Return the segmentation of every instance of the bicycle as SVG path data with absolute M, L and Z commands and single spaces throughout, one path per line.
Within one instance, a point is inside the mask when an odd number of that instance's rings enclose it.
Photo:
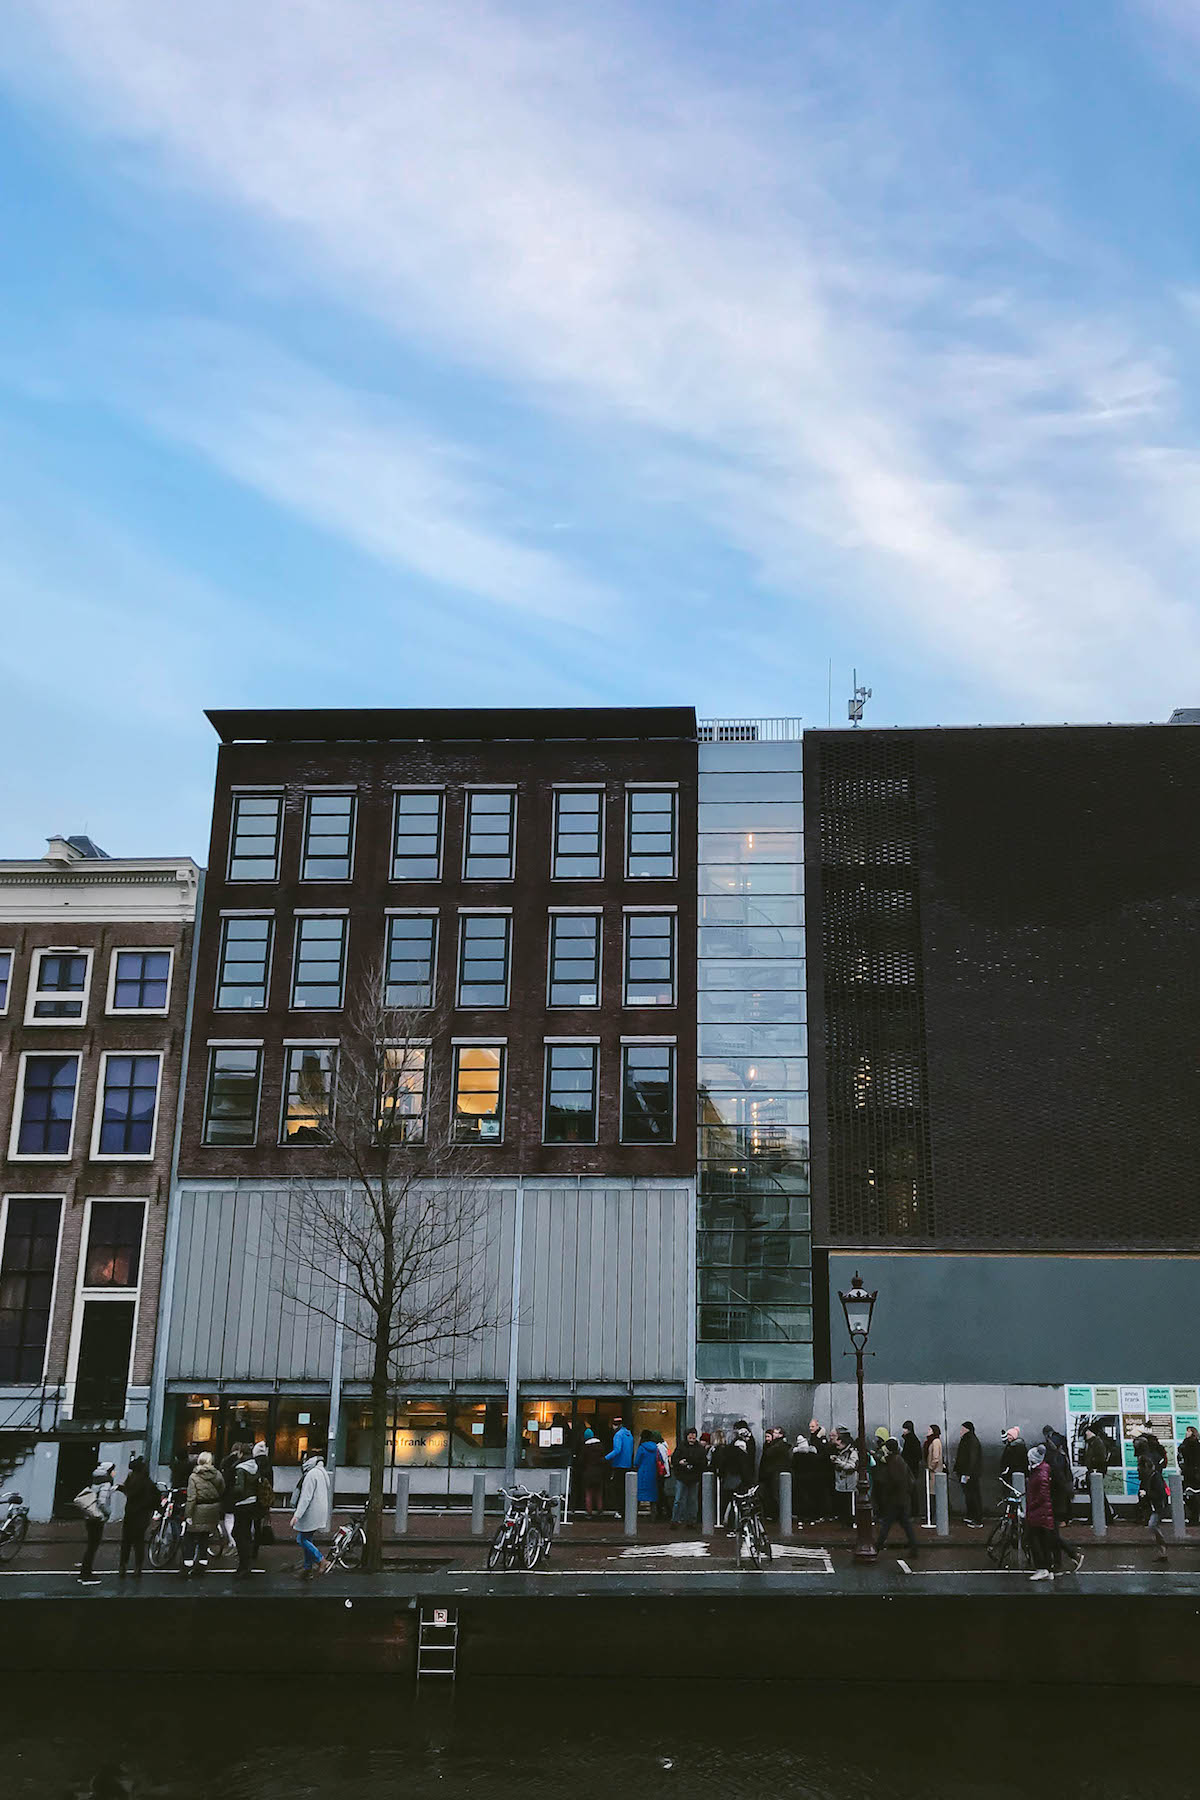
M 985 1546 L 987 1557 L 997 1568 L 1006 1569 L 1010 1556 L 1016 1551 L 1019 1565 L 1029 1566 L 1032 1560 L 1024 1521 L 1024 1500 L 1014 1487 L 1002 1480 L 1001 1485 L 1006 1491 L 1000 1516 L 993 1527 Z
M 505 1515 L 488 1551 L 487 1564 L 488 1569 L 511 1569 L 519 1567 L 532 1571 L 548 1553 L 553 1532 L 554 1512 L 549 1499 L 518 1485 L 511 1489 L 500 1488 L 506 1503 Z
M 146 1554 L 152 1568 L 158 1571 L 171 1569 L 179 1556 L 185 1527 L 186 1488 L 177 1488 L 164 1493 L 161 1498 L 159 1507 L 152 1517 L 152 1530 L 147 1542 Z M 228 1548 L 221 1524 L 214 1529 L 209 1542 L 207 1556 L 208 1562 L 219 1562 Z
M 353 1570 L 361 1567 L 366 1551 L 366 1526 L 367 1511 L 365 1507 L 360 1513 L 340 1526 L 322 1563 L 322 1573 L 327 1575 L 337 1567 Z
M 8 1510 L 0 1524 L 0 1563 L 9 1563 L 15 1558 L 24 1542 L 29 1528 L 28 1509 L 19 1493 L 12 1491 L 7 1494 L 0 1495 L 0 1505 L 7 1505 Z
M 748 1489 L 734 1492 L 730 1504 L 737 1541 L 737 1564 L 739 1568 L 750 1562 L 756 1569 L 773 1559 L 772 1547 L 766 1531 L 759 1498 L 760 1488 L 756 1485 Z

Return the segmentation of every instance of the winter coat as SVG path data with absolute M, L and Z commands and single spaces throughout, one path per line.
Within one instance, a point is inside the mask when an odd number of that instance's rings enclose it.
M 639 1445 L 634 1461 L 633 1466 L 637 1473 L 637 1495 L 639 1503 L 658 1503 L 658 1474 L 659 1462 L 657 1445 L 652 1442 L 646 1442 Z
M 1161 1515 L 1167 1511 L 1168 1503 L 1162 1471 L 1152 1450 L 1144 1450 L 1138 1456 L 1137 1465 L 1140 1485 L 1153 1511 Z
M 1066 1519 L 1074 1493 L 1074 1481 L 1070 1465 L 1063 1447 L 1065 1442 L 1055 1434 L 1047 1434 L 1045 1461 L 1050 1471 L 1051 1487 L 1057 1516 Z
M 857 1449 L 852 1445 L 846 1445 L 833 1455 L 833 1464 L 835 1475 L 835 1490 L 840 1493 L 851 1493 L 855 1491 L 857 1479 L 858 1459 Z
M 223 1513 L 222 1497 L 224 1492 L 224 1483 L 219 1471 L 212 1467 L 196 1467 L 188 1479 L 185 1523 L 190 1530 L 203 1534 L 215 1529 Z
M 792 1469 L 792 1447 L 785 1438 L 775 1438 L 764 1446 L 759 1466 L 760 1480 L 778 1476 L 783 1471 Z
M 232 1481 L 226 1495 L 226 1506 L 231 1506 L 235 1514 L 253 1516 L 259 1506 L 258 1485 L 260 1466 L 252 1456 L 248 1456 L 235 1465 Z
M 982 1447 L 976 1434 L 972 1431 L 967 1431 L 961 1438 L 956 1450 L 953 1469 L 955 1475 L 961 1478 L 974 1478 L 980 1475 L 982 1463 Z
M 925 1467 L 932 1476 L 942 1472 L 944 1465 L 944 1450 L 942 1438 L 927 1437 L 924 1444 L 924 1455 Z
M 1028 1474 L 1028 1450 L 1023 1438 L 1012 1440 L 1005 1439 L 1002 1458 L 999 1472 L 1002 1478 L 1009 1480 L 1014 1473 Z
M 713 1449 L 712 1456 L 712 1466 L 723 1495 L 749 1485 L 747 1460 L 744 1451 L 737 1442 L 728 1442 Z
M 633 1466 L 634 1458 L 634 1442 L 631 1430 L 625 1426 L 621 1426 L 614 1435 L 612 1448 L 605 1457 L 605 1461 L 613 1467 L 620 1470 L 627 1470 Z
M 298 1534 L 309 1536 L 314 1532 L 323 1532 L 329 1529 L 332 1509 L 331 1481 L 323 1460 L 319 1455 L 314 1454 L 304 1458 L 300 1487 L 291 1528 Z
M 113 1488 L 109 1468 L 103 1464 L 94 1469 L 89 1486 L 100 1514 L 103 1521 L 107 1521 L 111 1515 Z
M 758 1466 L 758 1454 L 756 1442 L 752 1433 L 748 1430 L 743 1430 L 738 1436 L 736 1441 L 742 1444 L 746 1459 L 747 1481 L 753 1484 Z
M 875 1478 L 875 1489 L 878 1505 L 883 1511 L 897 1508 L 906 1511 L 911 1507 L 913 1490 L 913 1476 L 902 1454 L 896 1453 L 887 1457 L 878 1465 Z
M 708 1456 L 704 1446 L 700 1442 L 690 1443 L 686 1440 L 676 1447 L 671 1459 L 672 1470 L 677 1480 L 689 1487 L 697 1484 L 708 1467 Z
M 144 1467 L 129 1470 L 125 1480 L 119 1486 L 119 1490 L 125 1497 L 125 1524 L 133 1529 L 145 1528 L 161 1499 L 160 1490 Z
M 1026 1485 L 1025 1516 L 1027 1525 L 1053 1531 L 1055 1524 L 1051 1492 L 1051 1480 L 1049 1466 L 1043 1461 L 1038 1467 L 1028 1471 Z
M 1110 1440 L 1103 1433 L 1094 1433 L 1086 1439 L 1084 1449 L 1084 1466 L 1090 1472 L 1105 1473 L 1111 1463 L 1111 1454 L 1112 1446 Z M 1196 1443 L 1196 1449 L 1200 1454 L 1200 1443 Z
M 1177 1449 L 1177 1461 L 1186 1487 L 1200 1488 L 1200 1439 L 1185 1438 Z
M 904 1431 L 901 1442 L 901 1454 L 915 1481 L 923 1467 L 922 1445 L 913 1431 Z
M 583 1489 L 597 1490 L 603 1486 L 605 1467 L 605 1457 L 602 1444 L 598 1438 L 594 1437 L 585 1441 L 580 1450 L 577 1464 L 578 1478 Z

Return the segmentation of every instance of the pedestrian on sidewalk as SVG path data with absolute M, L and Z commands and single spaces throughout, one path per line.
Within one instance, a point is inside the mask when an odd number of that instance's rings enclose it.
M 151 1477 L 144 1457 L 137 1455 L 132 1458 L 127 1476 L 117 1489 L 126 1497 L 119 1557 L 119 1578 L 125 1578 L 131 1556 L 134 1564 L 133 1573 L 135 1578 L 142 1577 L 146 1537 L 152 1515 L 162 1499 L 157 1484 Z
M 646 1506 L 653 1511 L 657 1505 L 659 1488 L 658 1483 L 660 1460 L 654 1433 L 647 1428 L 641 1432 L 633 1465 L 637 1478 L 637 1497 L 639 1508 Z
M 83 1516 L 86 1538 L 85 1549 L 77 1579 L 81 1585 L 99 1585 L 99 1579 L 94 1570 L 95 1558 L 103 1536 L 104 1527 L 111 1514 L 115 1465 L 99 1465 L 94 1469 L 90 1484 L 76 1495 L 74 1503 Z
M 1069 1523 L 1074 1496 L 1074 1477 L 1069 1457 L 1067 1438 L 1047 1424 L 1043 1429 L 1045 1460 L 1050 1472 L 1052 1504 L 1056 1528 L 1063 1553 L 1074 1561 L 1077 1567 L 1082 1563 L 1082 1555 L 1076 1546 L 1068 1544 L 1062 1536 L 1062 1528 Z
M 885 1547 L 892 1525 L 899 1524 L 904 1531 L 910 1556 L 919 1556 L 919 1547 L 913 1530 L 912 1505 L 914 1486 L 913 1474 L 903 1455 L 901 1447 L 895 1440 L 889 1440 L 881 1461 L 877 1465 L 875 1489 L 880 1515 L 876 1544 L 877 1555 Z
M 820 1506 L 818 1516 L 819 1522 L 831 1522 L 837 1515 L 835 1472 L 833 1466 L 833 1446 L 828 1435 L 815 1418 L 809 1421 L 808 1441 L 819 1459 L 820 1479 Z
M 793 1506 L 797 1521 L 802 1524 L 813 1522 L 822 1517 L 823 1499 L 823 1476 L 821 1461 L 807 1435 L 801 1431 L 797 1436 L 792 1452 Z
M 766 1434 L 759 1469 L 759 1481 L 762 1497 L 764 1518 L 769 1521 L 778 1521 L 780 1517 L 779 1477 L 782 1472 L 792 1470 L 792 1452 L 791 1447 L 782 1429 L 773 1426 Z
M 723 1524 L 728 1514 L 733 1495 L 742 1484 L 743 1454 L 728 1438 L 724 1429 L 718 1428 L 713 1431 L 710 1464 L 716 1480 L 718 1520 Z
M 978 1528 L 982 1526 L 982 1505 L 980 1483 L 982 1463 L 982 1448 L 972 1421 L 962 1421 L 959 1444 L 956 1450 L 953 1472 L 961 1484 L 964 1509 L 964 1523 L 969 1527 Z
M 928 1522 L 932 1523 L 932 1518 L 935 1507 L 936 1476 L 944 1471 L 944 1448 L 941 1437 L 940 1426 L 931 1423 L 923 1443 L 923 1459 L 926 1475 L 926 1495 Z
M 1185 1435 L 1177 1450 L 1177 1459 L 1185 1495 L 1185 1518 L 1188 1525 L 1193 1526 L 1197 1525 L 1197 1509 L 1200 1504 L 1200 1434 L 1195 1426 L 1188 1426 Z
M 1161 1529 L 1161 1522 L 1166 1513 L 1168 1504 L 1162 1466 L 1154 1446 L 1159 1441 L 1146 1434 L 1138 1437 L 1134 1445 L 1141 1489 L 1149 1508 L 1148 1528 L 1157 1547 L 1155 1560 L 1163 1565 L 1168 1562 L 1165 1538 Z
M 913 1479 L 913 1490 L 916 1495 L 923 1471 L 924 1462 L 921 1442 L 917 1436 L 912 1419 L 903 1421 L 900 1443 L 900 1451 Z
M 834 1431 L 832 1439 L 833 1450 L 832 1461 L 834 1476 L 836 1517 L 839 1523 L 848 1526 L 853 1524 L 854 1496 L 857 1483 L 858 1461 L 858 1449 L 848 1428 L 839 1426 Z
M 1002 1479 L 1015 1486 L 1012 1479 L 1015 1474 L 1028 1475 L 1028 1450 L 1018 1427 L 1012 1426 L 1005 1431 L 1002 1441 L 1002 1455 L 999 1473 Z
M 585 1427 L 583 1442 L 580 1449 L 577 1465 L 577 1477 L 584 1511 L 589 1516 L 603 1513 L 603 1496 L 605 1461 L 603 1446 L 590 1427 Z
M 698 1506 L 701 1480 L 707 1468 L 708 1456 L 706 1449 L 700 1442 L 696 1431 L 693 1426 L 686 1431 L 684 1442 L 678 1445 L 671 1459 L 675 1485 L 671 1524 L 673 1529 L 697 1524 L 699 1515 Z
M 254 1553 L 256 1523 L 259 1511 L 259 1465 L 249 1447 L 244 1447 L 244 1455 L 234 1468 L 230 1492 L 226 1499 L 226 1505 L 232 1499 L 232 1538 L 237 1551 L 238 1562 L 234 1575 L 235 1580 L 251 1578 Z
M 611 1448 L 604 1458 L 609 1473 L 610 1491 L 610 1507 L 618 1517 L 623 1516 L 624 1504 L 624 1475 L 633 1467 L 634 1453 L 634 1442 L 632 1432 L 622 1417 L 614 1421 L 614 1430 Z
M 239 1464 L 250 1452 L 250 1446 L 240 1441 L 231 1446 L 229 1453 L 220 1461 L 219 1470 L 224 1486 L 224 1511 L 221 1523 L 221 1528 L 227 1550 L 234 1547 L 233 1527 L 234 1523 L 234 1508 L 233 1495 L 235 1472 Z
M 295 1508 L 290 1524 L 304 1557 L 302 1567 L 295 1572 L 302 1578 L 311 1578 L 322 1565 L 324 1558 L 313 1540 L 316 1533 L 329 1531 L 332 1512 L 332 1491 L 330 1478 L 321 1453 L 311 1448 L 303 1460 Z
M 1099 1426 L 1092 1425 L 1085 1429 L 1084 1466 L 1089 1475 L 1099 1473 L 1103 1480 L 1112 1461 L 1113 1444 Z M 1111 1526 L 1117 1519 L 1106 1491 L 1103 1496 L 1105 1521 Z M 1196 1447 L 1200 1451 L 1200 1440 Z
M 1036 1445 L 1028 1451 L 1025 1511 L 1025 1528 L 1030 1557 L 1034 1564 L 1031 1581 L 1053 1580 L 1059 1568 L 1059 1542 L 1053 1512 L 1050 1471 L 1046 1463 L 1043 1445 Z
M 222 1502 L 224 1483 L 211 1454 L 204 1450 L 198 1456 L 196 1466 L 189 1478 L 187 1486 L 181 1572 L 184 1579 L 201 1577 L 207 1568 L 209 1540 L 213 1531 L 220 1525 L 223 1509 Z
M 749 1423 L 744 1418 L 737 1421 L 735 1425 L 735 1437 L 742 1443 L 746 1457 L 747 1465 L 746 1477 L 747 1485 L 754 1485 L 758 1467 L 758 1453 L 756 1441 Z
M 260 1440 L 254 1445 L 252 1454 L 256 1465 L 258 1486 L 258 1506 L 255 1513 L 253 1549 L 256 1555 L 262 1544 L 273 1544 L 275 1540 L 270 1518 L 271 1509 L 274 1503 L 274 1472 L 267 1443 Z
M 659 1466 L 657 1472 L 657 1496 L 655 1506 L 655 1518 L 657 1522 L 666 1522 L 671 1516 L 671 1510 L 667 1503 L 666 1494 L 666 1484 L 671 1472 L 671 1459 L 662 1434 L 655 1432 L 653 1436 L 659 1458 Z

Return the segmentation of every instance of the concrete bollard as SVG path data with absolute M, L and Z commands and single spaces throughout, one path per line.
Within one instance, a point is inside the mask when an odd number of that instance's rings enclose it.
M 565 1470 L 553 1470 L 550 1474 L 549 1490 L 551 1498 L 554 1503 L 553 1513 L 554 1521 L 554 1535 L 559 1535 L 565 1512 L 565 1500 L 568 1492 L 569 1480 L 569 1472 Z
M 410 1475 L 408 1471 L 400 1470 L 396 1475 L 395 1508 L 395 1530 L 398 1536 L 407 1534 L 409 1526 L 409 1501 Z
M 626 1538 L 636 1538 L 638 1534 L 638 1496 L 637 1492 L 638 1480 L 637 1472 L 632 1469 L 624 1472 L 624 1534 Z
M 781 1538 L 789 1538 L 793 1536 L 792 1475 L 791 1470 L 782 1470 L 778 1476 L 779 1522 L 778 1531 Z
M 1091 1524 L 1094 1537 L 1101 1538 L 1107 1536 L 1107 1521 L 1104 1490 L 1104 1474 L 1098 1470 L 1092 1470 L 1088 1476 L 1091 1510 Z
M 935 1506 L 936 1518 L 936 1535 L 940 1538 L 948 1538 L 950 1534 L 950 1520 L 948 1478 L 944 1471 L 938 1471 L 934 1477 Z
M 1011 1484 L 1020 1498 L 1025 1499 L 1027 1478 L 1024 1471 L 1017 1470 L 1012 1473 Z
M 717 1528 L 716 1515 L 716 1475 L 712 1472 L 705 1472 L 701 1479 L 701 1505 L 702 1511 L 701 1522 L 703 1535 L 710 1536 L 714 1534 Z
M 1186 1515 L 1183 1478 L 1177 1468 L 1168 1475 L 1172 1523 L 1172 1532 L 1176 1541 L 1186 1541 Z
M 484 1535 L 485 1526 L 486 1476 L 481 1470 L 473 1474 L 472 1487 L 471 1531 L 474 1538 Z

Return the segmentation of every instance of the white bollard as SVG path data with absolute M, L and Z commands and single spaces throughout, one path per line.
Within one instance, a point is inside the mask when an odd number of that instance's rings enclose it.
M 486 1476 L 481 1470 L 473 1473 L 472 1488 L 472 1520 L 471 1529 L 473 1537 L 479 1537 L 484 1534 L 485 1526 Z
M 938 1471 L 934 1477 L 936 1521 L 936 1533 L 939 1538 L 948 1538 L 950 1534 L 950 1518 L 948 1480 L 945 1471 Z
M 405 1470 L 399 1470 L 396 1476 L 395 1507 L 395 1530 L 398 1536 L 408 1533 L 410 1473 Z
M 1101 1538 L 1107 1536 L 1107 1520 L 1104 1490 L 1104 1474 L 1098 1470 L 1092 1470 L 1088 1476 L 1091 1505 L 1091 1522 L 1094 1537 Z
M 1180 1470 L 1174 1469 L 1168 1475 L 1173 1535 L 1176 1541 L 1186 1541 L 1186 1519 L 1183 1478 Z
M 636 1470 L 625 1471 L 624 1482 L 624 1534 L 626 1538 L 636 1538 L 638 1534 L 638 1476 Z
M 712 1472 L 705 1472 L 701 1478 L 701 1504 L 702 1510 L 701 1525 L 703 1536 L 712 1536 L 716 1530 L 716 1475 Z
M 782 1538 L 789 1538 L 793 1537 L 792 1474 L 790 1470 L 782 1470 L 778 1477 L 779 1515 L 778 1535 Z

